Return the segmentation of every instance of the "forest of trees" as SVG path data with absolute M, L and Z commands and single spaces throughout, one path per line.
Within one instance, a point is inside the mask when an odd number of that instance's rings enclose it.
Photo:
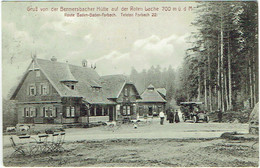
M 196 27 L 197 31 L 192 33 L 189 40 L 192 45 L 186 52 L 186 56 L 184 64 L 178 73 L 180 73 L 180 86 L 177 91 L 177 99 L 184 99 L 188 101 L 194 100 L 205 102 L 205 106 L 208 111 L 213 111 L 219 109 L 226 111 L 241 109 L 245 107 L 252 108 L 258 101 L 258 9 L 257 2 L 225 2 L 199 2 L 196 10 L 197 16 L 192 25 Z
M 154 85 L 155 88 L 166 88 L 167 90 L 166 100 L 170 101 L 175 98 L 173 97 L 175 92 L 176 86 L 176 74 L 172 66 L 170 66 L 167 68 L 161 68 L 160 65 L 155 66 L 157 67 L 152 66 L 147 70 L 142 70 L 142 72 L 137 72 L 135 68 L 133 66 L 132 69 L 130 76 L 131 81 L 134 82 L 140 94 L 151 84 Z
M 258 10 L 257 2 L 225 2 L 199 2 L 195 11 L 197 17 L 191 25 L 196 27 L 197 31 L 192 33 L 188 40 L 191 44 L 191 48 L 187 49 L 185 59 L 181 68 L 175 70 L 170 66 L 162 70 L 160 66 L 154 67 L 153 65 L 148 71 L 144 70 L 138 73 L 133 67 L 130 78 L 136 85 L 140 93 L 151 83 L 156 87 L 163 87 L 167 89 L 167 101 L 176 101 L 177 103 L 181 101 L 200 101 L 205 102 L 205 108 L 209 111 L 215 111 L 219 109 L 226 111 L 236 110 L 246 108 L 253 108 L 258 101 Z

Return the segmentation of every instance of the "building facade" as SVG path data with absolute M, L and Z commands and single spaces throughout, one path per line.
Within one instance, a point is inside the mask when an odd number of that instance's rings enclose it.
M 136 116 L 136 107 L 137 99 L 141 98 L 134 84 L 127 80 L 126 76 L 120 75 L 99 76 L 93 68 L 87 67 L 85 62 L 82 63 L 82 67 L 59 62 L 54 58 L 47 60 L 39 59 L 35 57 L 31 62 L 29 66 L 11 97 L 11 100 L 16 100 L 18 117 L 18 123 L 37 124 L 50 124 L 85 123 L 102 121 L 115 120 L 121 116 Z
M 141 94 L 141 99 L 138 100 L 138 116 L 158 116 L 159 112 L 164 111 L 165 111 L 165 106 L 167 102 L 165 99 L 166 95 L 166 90 L 163 88 L 158 88 L 156 89 L 153 85 L 149 85 L 145 91 Z

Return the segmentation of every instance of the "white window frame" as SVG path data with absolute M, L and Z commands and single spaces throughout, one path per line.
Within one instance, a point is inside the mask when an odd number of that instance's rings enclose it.
M 47 83 L 41 83 L 40 85 L 40 89 L 41 95 L 47 95 L 48 93 L 48 88 Z
M 126 106 L 123 106 L 123 115 L 126 115 L 127 114 L 127 110 Z
M 48 114 L 48 107 L 45 106 L 44 109 L 44 117 L 47 117 L 45 118 L 49 117 Z
M 130 115 L 131 113 L 131 107 L 129 106 L 125 106 L 127 107 L 126 110 L 127 108 L 126 112 L 127 110 L 127 115 Z
M 128 96 L 128 88 L 126 86 L 124 89 L 124 95 L 127 96 Z
M 73 106 L 72 105 L 70 109 L 71 111 L 71 117 L 75 117 L 75 107 Z
M 30 117 L 34 117 L 34 107 L 29 107 L 29 113 Z
M 29 95 L 31 96 L 35 96 L 36 94 L 36 86 L 34 85 L 29 85 Z M 33 95 L 32 93 L 32 88 L 34 91 Z
M 26 117 L 30 117 L 29 110 L 29 108 L 27 107 L 24 108 L 25 116 Z
M 67 106 L 66 109 L 66 117 L 71 117 L 70 114 L 70 106 Z
M 50 113 L 49 117 L 53 117 L 53 109 L 51 105 L 49 108 L 48 106 L 49 115 Z

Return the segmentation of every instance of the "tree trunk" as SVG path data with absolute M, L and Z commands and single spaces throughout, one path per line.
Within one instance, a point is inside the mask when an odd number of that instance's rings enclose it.
M 217 88 L 218 86 L 217 91 L 218 89 L 217 100 L 218 108 L 220 111 L 221 107 L 221 94 L 220 90 L 221 92 L 220 88 L 221 90 L 220 83 L 220 50 L 219 52 L 220 48 L 218 45 L 218 67 L 217 73 L 218 71 L 217 75 L 218 73 L 217 82 Z M 218 43 L 219 45 L 219 37 L 218 39 Z
M 208 110 L 207 101 L 207 81 L 206 77 L 207 79 L 206 71 L 204 71 L 204 99 L 205 103 L 204 101 L 205 105 L 205 109 Z
M 254 105 L 254 107 L 257 102 L 255 101 L 257 100 L 256 95 L 256 78 L 255 73 L 256 75 L 256 71 L 255 64 L 256 66 L 254 51 L 252 55 L 253 57 L 253 65 L 252 63 L 253 67 L 252 65 L 253 69 L 252 73 L 253 79 L 253 90 L 254 98 L 253 96 L 254 102 L 253 101 Z
M 228 93 L 229 98 L 228 96 L 229 100 L 229 106 L 228 110 L 229 110 L 233 109 L 232 104 L 232 85 L 231 70 L 231 59 L 230 44 L 230 35 L 228 39 L 229 40 L 228 43 L 228 87 L 229 95 Z
M 201 98 L 200 93 L 200 89 L 201 91 L 200 87 L 201 83 L 200 76 L 200 69 L 198 66 L 198 91 L 197 89 L 198 94 L 197 101 L 200 101 L 200 96 Z
M 222 111 L 225 111 L 224 106 L 224 76 L 223 72 L 224 68 L 223 62 L 224 64 L 224 41 L 223 37 L 224 39 L 223 34 L 223 15 L 221 11 L 221 31 L 220 29 L 221 40 L 220 49 L 221 47 L 220 51 L 221 49 L 220 54 L 221 52 L 220 60 L 220 64 L 221 68 L 220 66 L 221 82 L 221 105 Z
M 230 110 L 229 104 L 229 100 L 227 88 L 227 78 L 226 71 L 224 71 L 224 82 L 225 80 L 224 84 L 225 98 L 226 102 L 226 106 L 227 108 L 225 109 Z
M 218 100 L 218 95 L 217 97 L 218 91 L 217 90 L 217 86 L 216 84 L 214 88 L 215 90 L 215 98 L 214 96 L 215 100 L 214 98 L 215 102 L 214 103 L 215 107 L 214 105 L 215 108 L 213 109 L 217 110 L 218 108 L 217 104 Z
M 209 88 L 209 99 L 208 97 L 209 101 L 208 103 L 209 105 L 209 110 L 211 113 L 212 109 L 212 95 L 211 91 L 212 93 L 211 78 L 211 65 L 209 53 L 210 52 L 207 53 L 208 63 L 208 78 L 209 84 L 208 82 Z M 207 50 L 208 49 L 209 52 L 209 49 L 209 48 L 208 46 Z
M 253 108 L 253 95 L 252 80 L 252 72 L 251 65 L 251 61 L 249 58 L 249 83 L 250 97 L 250 108 Z

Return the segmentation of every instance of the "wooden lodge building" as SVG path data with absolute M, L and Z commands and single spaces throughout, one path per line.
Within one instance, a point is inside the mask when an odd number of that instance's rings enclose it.
M 85 123 L 102 121 L 104 122 L 117 120 L 123 116 L 127 116 L 133 119 L 137 118 L 139 113 L 143 114 L 145 112 L 139 111 L 138 104 L 139 101 L 146 110 L 147 107 L 150 115 L 150 107 L 152 103 L 149 98 L 149 101 L 141 101 L 141 97 L 138 92 L 134 84 L 122 75 L 117 75 L 99 76 L 97 72 L 92 68 L 87 67 L 87 62 L 82 60 L 82 66 L 70 65 L 72 64 L 58 62 L 54 57 L 50 60 L 39 59 L 35 57 L 30 64 L 12 95 L 10 100 L 16 100 L 18 119 L 18 123 L 33 124 L 60 124 L 81 123 Z M 156 97 L 157 102 L 156 106 L 152 106 L 154 110 L 159 111 L 164 108 L 165 100 Z M 143 95 L 145 100 L 150 97 L 149 96 L 150 91 L 148 87 L 148 93 L 144 92 Z M 156 90 L 157 96 L 161 96 Z
M 165 100 L 166 96 L 166 89 L 164 88 L 156 88 L 152 85 L 150 84 L 147 88 L 141 95 L 141 99 L 138 100 L 138 104 L 139 110 L 138 108 L 139 114 L 138 112 L 139 116 L 145 116 L 143 115 L 150 116 L 157 116 L 161 111 L 165 111 L 165 106 L 167 101 Z

